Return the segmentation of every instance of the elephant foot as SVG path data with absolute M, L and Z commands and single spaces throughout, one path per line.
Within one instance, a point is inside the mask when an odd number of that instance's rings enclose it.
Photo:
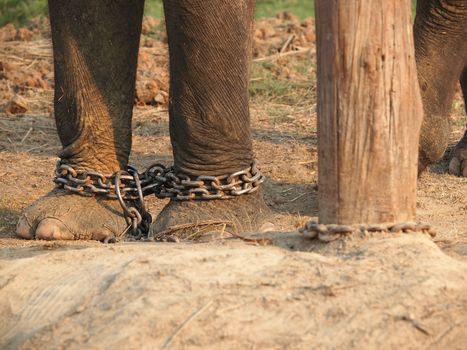
M 449 173 L 453 175 L 467 177 L 467 130 L 463 137 L 456 146 L 454 150 L 452 158 L 449 165 Z
M 418 174 L 420 175 L 429 165 L 441 160 L 447 148 L 450 134 L 450 128 L 448 120 L 444 116 L 446 114 L 426 114 L 425 118 L 423 122 L 420 137 L 420 143 L 418 167 Z
M 151 227 L 150 235 L 156 239 L 161 240 L 175 241 L 184 240 L 197 240 L 208 237 L 214 237 L 218 238 L 234 236 L 245 233 L 252 232 L 263 232 L 273 230 L 273 225 L 266 220 L 271 217 L 272 213 L 265 203 L 261 194 L 258 190 L 257 192 L 236 197 L 232 199 L 220 200 L 214 200 L 170 201 L 164 208 L 155 220 Z
M 120 237 L 127 230 L 127 224 L 123 216 L 121 208 L 117 200 L 109 200 L 92 197 L 85 197 L 69 193 L 63 190 L 55 189 L 47 195 L 41 198 L 25 210 L 18 222 L 16 232 L 17 236 L 26 239 L 63 240 L 96 240 L 106 242 L 110 241 L 116 237 Z

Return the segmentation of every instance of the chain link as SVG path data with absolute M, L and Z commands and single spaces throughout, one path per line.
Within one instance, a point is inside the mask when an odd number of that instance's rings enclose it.
M 230 199 L 245 194 L 253 193 L 258 190 L 260 185 L 264 182 L 265 178 L 260 171 L 255 160 L 252 165 L 245 169 L 229 174 L 218 176 L 211 176 L 203 175 L 195 177 L 191 177 L 185 174 L 175 173 L 174 169 L 170 168 L 158 176 L 157 180 L 163 183 L 154 194 L 159 198 L 170 198 L 174 200 L 190 200 L 199 199 L 203 200 L 222 199 Z
M 229 199 L 241 195 L 256 192 L 265 179 L 257 165 L 255 160 L 250 167 L 231 174 L 216 176 L 210 176 L 204 175 L 193 177 L 180 173 L 176 173 L 173 167 L 167 168 L 160 164 L 151 165 L 144 173 L 138 173 L 135 167 L 129 166 L 127 171 L 120 171 L 111 175 L 103 175 L 94 171 L 78 171 L 69 165 L 58 162 L 57 164 L 54 182 L 60 187 L 77 194 L 84 196 L 102 195 L 110 199 L 118 199 L 119 195 L 124 200 L 138 200 L 147 195 L 154 194 L 159 198 L 168 198 L 176 200 L 182 200 L 203 199 L 207 200 L 216 199 Z M 118 190 L 120 194 L 117 194 L 115 179 L 118 175 Z
M 126 171 L 121 170 L 111 175 L 104 175 L 96 171 L 76 170 L 71 166 L 57 161 L 54 181 L 57 187 L 82 196 L 100 196 L 110 199 L 118 199 L 123 210 L 125 219 L 129 226 L 129 231 L 133 238 L 140 239 L 148 236 L 150 226 L 152 219 L 145 206 L 144 197 L 153 194 L 159 198 L 168 198 L 179 201 L 188 200 L 200 200 L 227 199 L 257 191 L 260 185 L 264 182 L 265 178 L 261 173 L 255 160 L 248 168 L 230 174 L 218 176 L 208 176 L 204 175 L 193 177 L 180 173 L 176 173 L 173 167 L 168 168 L 160 164 L 153 164 L 144 173 L 139 173 L 135 167 L 129 165 Z
M 417 232 L 427 234 L 431 237 L 435 237 L 436 233 L 430 225 L 426 223 L 419 223 L 412 221 L 408 221 L 395 224 L 368 224 L 352 225 L 320 224 L 315 221 L 308 221 L 303 228 L 298 231 L 307 238 L 316 239 L 325 242 L 330 242 L 343 237 L 348 236 L 354 233 L 378 232 L 395 233 L 404 232 L 402 233 Z
M 118 195 L 116 190 L 115 181 L 118 173 L 120 196 L 125 200 L 138 200 L 141 196 L 139 192 L 144 196 L 156 192 L 156 188 L 162 184 L 165 179 L 161 179 L 162 181 L 157 182 L 158 175 L 164 172 L 166 168 L 162 165 L 156 164 L 152 166 L 144 174 L 138 174 L 134 167 L 129 166 L 127 171 L 120 171 L 111 175 L 106 175 L 93 171 L 77 171 L 71 166 L 57 161 L 54 181 L 59 188 L 63 188 L 70 192 L 84 196 L 92 196 L 97 195 L 104 196 L 109 199 L 118 199 Z M 140 182 L 140 190 L 138 188 L 136 181 Z M 151 171 L 150 177 L 146 174 Z M 138 180 L 134 178 L 137 173 Z

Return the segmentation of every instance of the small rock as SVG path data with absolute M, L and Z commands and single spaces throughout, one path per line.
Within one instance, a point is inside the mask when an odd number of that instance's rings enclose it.
M 154 98 L 154 101 L 159 104 L 166 104 L 168 100 L 168 95 L 167 93 L 163 91 L 159 91 Z
M 24 113 L 28 110 L 27 103 L 25 99 L 18 95 L 15 95 L 7 104 L 5 108 L 6 113 L 9 114 L 20 114 Z
M 12 41 L 16 39 L 17 30 L 13 24 L 10 23 L 0 28 L 0 42 L 7 41 Z
M 16 40 L 25 41 L 30 41 L 34 34 L 34 32 L 26 28 L 19 28 L 17 31 L 16 36 Z
M 314 43 L 316 39 L 315 31 L 313 29 L 309 29 L 306 33 L 305 35 L 306 41 L 310 43 Z

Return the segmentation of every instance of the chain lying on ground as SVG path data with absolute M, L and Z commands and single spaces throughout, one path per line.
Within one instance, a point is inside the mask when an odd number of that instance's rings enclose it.
M 299 230 L 305 237 L 319 240 L 325 242 L 330 242 L 343 237 L 356 233 L 363 233 L 361 234 L 376 232 L 397 233 L 401 232 L 405 233 L 414 232 L 419 232 L 427 234 L 431 237 L 433 237 L 437 234 L 429 224 L 410 221 L 403 222 L 395 224 L 376 224 L 344 225 L 328 224 L 330 225 L 320 224 L 315 221 L 310 221 L 305 224 L 305 226 Z
M 142 237 L 147 237 L 152 219 L 150 215 L 146 210 L 143 197 L 154 193 L 157 198 L 169 198 L 175 200 L 196 200 L 227 199 L 257 191 L 265 179 L 254 160 L 250 167 L 233 173 L 219 176 L 209 176 L 203 175 L 195 177 L 191 177 L 185 174 L 177 173 L 173 167 L 166 167 L 160 164 L 151 165 L 144 173 L 138 173 L 137 169 L 129 165 L 127 171 L 122 170 L 107 176 L 94 171 L 78 171 L 71 166 L 58 161 L 54 181 L 59 188 L 63 188 L 69 192 L 85 196 L 100 196 L 110 199 L 118 199 L 123 209 L 125 218 L 130 228 L 130 234 L 138 239 Z

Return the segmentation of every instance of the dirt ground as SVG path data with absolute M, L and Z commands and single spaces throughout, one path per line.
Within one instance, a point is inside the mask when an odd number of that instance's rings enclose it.
M 251 115 L 255 153 L 267 178 L 264 191 L 267 202 L 273 210 L 276 231 L 268 234 L 274 240 L 271 246 L 254 246 L 233 239 L 201 244 L 124 243 L 107 245 L 96 242 L 63 242 L 27 241 L 14 239 L 15 224 L 22 210 L 53 188 L 52 177 L 60 146 L 52 115 L 53 75 L 50 37 L 45 20 L 38 20 L 29 28 L 0 27 L 0 225 L 0 347 L 13 349 L 66 348 L 94 349 L 107 348 L 255 348 L 282 349 L 327 348 L 402 348 L 465 349 L 467 342 L 467 179 L 450 176 L 447 172 L 449 154 L 420 177 L 418 192 L 418 219 L 431 223 L 438 233 L 434 240 L 418 235 L 385 236 L 364 240 L 348 240 L 325 244 L 304 240 L 296 231 L 307 220 L 317 216 L 317 159 L 315 54 L 313 20 L 300 21 L 286 14 L 257 23 L 255 37 L 251 84 Z M 169 165 L 172 160 L 168 129 L 167 102 L 167 52 L 162 23 L 146 17 L 141 44 L 133 124 L 133 145 L 131 163 L 142 169 L 155 162 Z M 451 115 L 453 145 L 461 137 L 467 121 L 459 91 Z M 166 203 L 151 197 L 147 199 L 154 217 Z

